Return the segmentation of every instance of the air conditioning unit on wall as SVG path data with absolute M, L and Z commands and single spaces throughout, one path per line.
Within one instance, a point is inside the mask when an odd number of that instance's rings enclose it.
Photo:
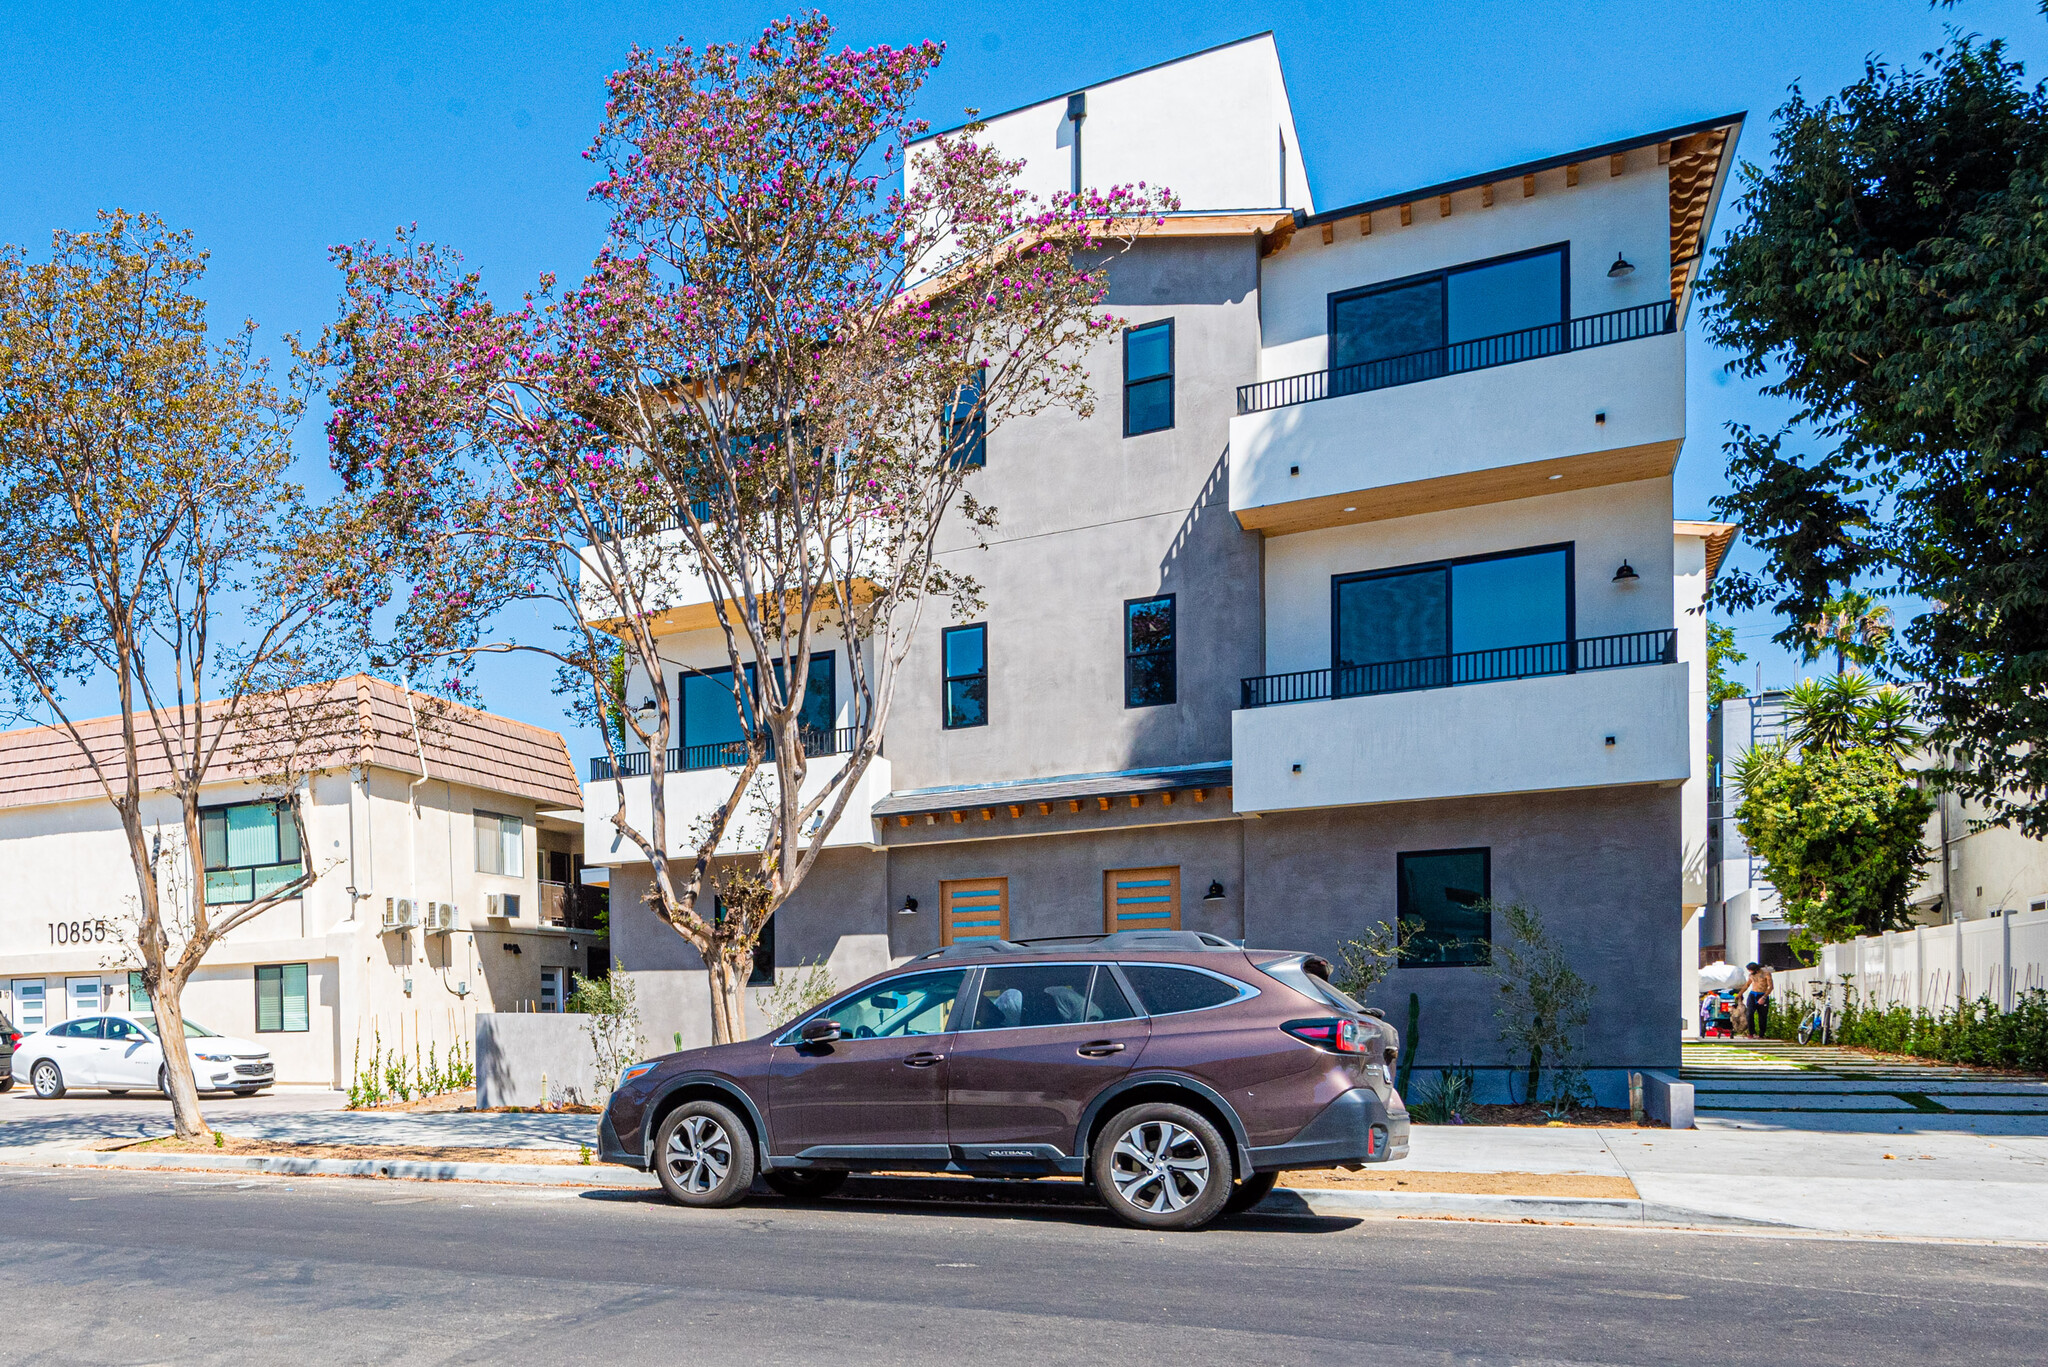
M 423 925 L 426 932 L 434 934 L 451 934 L 456 928 L 456 909 L 453 904 L 442 902 L 427 902 L 425 906 Z
M 411 930 L 419 925 L 418 905 L 414 899 L 402 897 L 386 897 L 381 928 L 387 933 Z
M 487 896 L 487 915 L 492 918 L 503 919 L 518 919 L 520 915 L 520 894 L 511 894 L 494 893 Z

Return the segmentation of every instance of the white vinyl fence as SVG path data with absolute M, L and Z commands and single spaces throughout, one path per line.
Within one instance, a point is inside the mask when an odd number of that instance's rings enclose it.
M 1848 978 L 1859 1001 L 1939 1012 L 1957 1003 L 1987 997 L 2002 1009 L 2010 1009 L 2019 995 L 2031 989 L 2048 988 L 2048 911 L 2032 911 L 1979 920 L 1886 933 L 1824 947 L 1818 967 L 1776 973 L 1781 1001 L 1809 1000 L 1822 986 L 1833 992 Z

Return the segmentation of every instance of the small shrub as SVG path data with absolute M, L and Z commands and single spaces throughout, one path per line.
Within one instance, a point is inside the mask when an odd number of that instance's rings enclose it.
M 1471 1106 L 1476 1086 L 1475 1074 L 1471 1067 L 1462 1064 L 1455 1068 L 1440 1069 L 1436 1078 L 1424 1083 L 1414 1100 L 1409 1103 L 1411 1118 L 1423 1124 L 1449 1124 L 1462 1122 L 1462 1113 Z
M 773 987 L 760 998 L 760 1009 L 772 1028 L 787 1023 L 835 995 L 839 989 L 824 959 L 778 974 Z M 680 1049 L 680 1033 L 676 1040 Z

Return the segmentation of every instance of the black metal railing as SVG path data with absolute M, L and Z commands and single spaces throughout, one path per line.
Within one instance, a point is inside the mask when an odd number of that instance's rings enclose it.
M 736 767 L 746 763 L 747 743 L 742 740 L 668 748 L 666 771 L 672 773 Z M 806 729 L 801 733 L 806 756 L 822 756 L 848 753 L 860 742 L 860 728 L 848 727 L 828 731 Z M 620 755 L 615 769 L 618 777 L 639 777 L 651 774 L 651 752 L 639 751 Z M 590 760 L 590 777 L 593 782 L 608 781 L 616 775 L 612 759 L 601 756 Z M 770 737 L 765 760 L 773 763 L 775 747 Z
M 663 532 L 685 529 L 687 523 L 680 514 L 672 513 L 663 516 L 632 519 L 612 519 L 600 516 L 593 520 L 598 540 L 609 541 L 654 535 Z M 700 524 L 713 520 L 709 500 L 699 500 L 692 503 L 691 511 Z
M 1254 677 L 1242 680 L 1241 708 L 1254 708 L 1296 702 L 1371 695 L 1631 666 L 1676 663 L 1676 632 L 1672 628 L 1627 634 L 1435 656 L 1400 661 Z
M 1237 392 L 1237 413 L 1244 414 L 1409 384 L 1448 375 L 1498 366 L 1672 332 L 1677 318 L 1672 301 L 1662 301 L 1328 370 L 1240 386 Z

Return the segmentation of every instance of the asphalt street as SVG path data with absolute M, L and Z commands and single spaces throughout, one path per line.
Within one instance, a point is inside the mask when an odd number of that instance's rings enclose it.
M 1190 1236 L 1127 1231 L 1087 1205 L 926 1204 L 859 1198 L 806 1207 L 763 1196 L 728 1212 L 688 1212 L 652 1197 L 497 1186 L 20 1169 L 0 1172 L 0 1292 L 7 1310 L 0 1361 L 40 1364 L 607 1362 L 911 1364 L 1112 1363 L 1689 1363 L 1914 1364 L 2026 1360 L 2048 1329 L 2048 1264 L 2034 1248 L 1426 1222 L 1250 1217 Z

